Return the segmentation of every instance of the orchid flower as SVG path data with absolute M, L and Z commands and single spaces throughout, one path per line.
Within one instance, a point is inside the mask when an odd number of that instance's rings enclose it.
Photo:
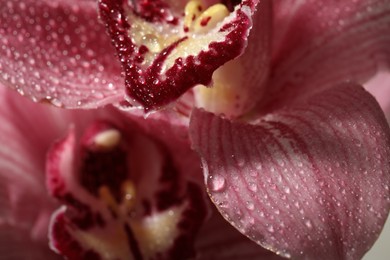
M 266 259 L 279 259 L 279 257 L 257 246 L 227 223 L 216 211 L 209 210 L 210 205 L 206 203 L 204 190 L 196 175 L 190 174 L 191 170 L 200 171 L 197 156 L 186 146 L 180 147 L 180 143 L 185 143 L 179 130 L 156 121 L 151 129 L 141 128 L 136 121 L 144 119 L 129 118 L 110 108 L 87 111 L 67 111 L 32 102 L 5 88 L 0 88 L 1 96 L 0 128 L 2 147 L 0 151 L 1 204 L 0 221 L 0 259 L 60 259 L 52 250 L 69 259 L 184 259 L 196 255 L 203 259 L 230 259 L 234 257 L 249 259 L 260 256 Z M 165 142 L 167 137 L 175 142 L 175 147 L 169 147 Z M 216 254 L 227 245 L 231 248 L 220 254 Z M 186 165 L 180 165 L 184 156 L 188 159 Z M 157 136 L 156 125 L 164 133 Z M 174 153 L 172 149 L 183 149 Z
M 314 259 L 357 259 L 362 257 L 378 237 L 389 211 L 390 167 L 389 163 L 390 133 L 384 114 L 374 98 L 359 86 L 380 70 L 388 68 L 390 39 L 390 4 L 389 0 L 325 1 L 269 0 L 215 1 L 133 1 L 111 0 L 58 1 L 4 0 L 1 6 L 1 53 L 0 68 L 3 84 L 36 101 L 47 102 L 66 108 L 93 108 L 113 103 L 120 107 L 142 107 L 147 111 L 162 109 L 179 111 L 187 119 L 192 146 L 201 156 L 205 182 L 211 200 L 227 222 L 256 243 L 284 257 Z M 150 119 L 162 117 L 163 112 L 152 115 Z

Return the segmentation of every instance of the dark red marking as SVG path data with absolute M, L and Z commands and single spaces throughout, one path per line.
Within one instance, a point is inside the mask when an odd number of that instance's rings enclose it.
M 204 18 L 200 21 L 200 25 L 204 27 L 207 26 L 207 25 L 211 19 L 213 17 L 209 16 Z
M 128 224 L 124 224 L 124 228 L 126 236 L 127 236 L 129 248 L 131 249 L 130 251 L 132 254 L 135 260 L 143 260 L 143 257 L 141 252 L 137 241 L 134 236 L 134 234 L 132 230 Z
M 117 201 L 120 202 L 122 197 L 121 190 L 117 188 L 122 186 L 121 185 L 128 177 L 129 172 L 128 167 L 127 148 L 125 144 L 121 143 L 112 149 L 108 150 L 102 149 L 94 145 L 93 141 L 97 134 L 110 129 L 119 129 L 115 126 L 106 122 L 100 121 L 90 126 L 86 131 L 81 141 L 80 156 L 79 180 L 82 186 L 97 198 L 99 197 L 99 189 L 103 186 L 107 186 Z

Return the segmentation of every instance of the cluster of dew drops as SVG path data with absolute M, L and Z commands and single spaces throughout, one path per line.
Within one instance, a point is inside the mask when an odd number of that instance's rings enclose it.
M 80 8 L 91 3 L 82 3 L 78 6 L 64 3 L 48 3 L 38 2 L 33 5 L 28 5 L 24 2 L 9 0 L 0 9 L 0 40 L 1 44 L 0 51 L 0 81 L 4 84 L 16 89 L 20 94 L 28 96 L 38 102 L 49 102 L 59 107 L 63 106 L 61 99 L 71 106 L 76 107 L 97 99 L 101 99 L 107 96 L 116 94 L 116 85 L 121 84 L 123 80 L 118 69 L 119 65 L 115 63 L 115 57 L 106 54 L 111 46 L 103 25 L 99 23 L 96 12 L 89 15 L 81 14 Z

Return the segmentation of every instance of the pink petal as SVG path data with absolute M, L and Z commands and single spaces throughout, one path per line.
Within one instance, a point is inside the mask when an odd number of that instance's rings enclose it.
M 206 184 L 213 202 L 228 221 L 244 234 L 259 244 L 283 256 L 312 259 L 359 259 L 367 252 L 380 233 L 389 211 L 390 164 L 388 159 L 390 155 L 390 132 L 382 111 L 372 97 L 356 85 L 341 85 L 313 96 L 261 118 L 255 125 L 231 122 L 198 110 L 193 112 L 191 125 L 191 137 L 195 147 L 202 157 Z
M 226 221 L 223 218 L 218 211 L 214 208 L 212 212 L 211 217 L 205 224 L 202 229 L 197 242 L 198 259 L 207 260 L 225 260 L 230 259 L 249 260 L 258 259 L 258 260 L 265 259 L 263 260 L 284 259 L 269 251 L 264 249 L 240 233 Z
M 30 260 L 60 260 L 61 258 L 51 251 L 46 244 L 41 243 L 36 241 L 30 237 L 29 230 L 24 229 L 9 225 L 4 225 L 2 224 L 0 228 L 0 259 L 9 260 L 19 260 L 23 259 Z
M 248 31 L 251 25 L 251 18 L 258 1 L 252 0 L 242 1 L 237 9 L 230 14 L 229 18 L 216 27 L 214 31 L 209 34 L 203 34 L 193 37 L 187 33 L 180 21 L 183 20 L 183 2 L 177 6 L 169 6 L 161 1 L 135 1 L 111 0 L 99 0 L 99 7 L 100 13 L 115 46 L 125 74 L 127 93 L 131 102 L 136 104 L 140 104 L 148 110 L 157 109 L 175 100 L 192 87 L 198 84 L 209 85 L 212 74 L 218 67 L 241 54 L 246 44 Z M 135 28 L 143 23 L 147 23 L 148 27 L 159 30 L 163 27 L 167 32 L 165 36 L 177 37 L 173 42 L 163 47 L 151 59 L 147 58 L 153 52 L 147 46 L 147 41 L 141 40 L 142 44 L 130 36 L 132 32 L 141 35 Z M 203 47 L 188 53 L 180 48 L 189 42 L 190 46 L 196 46 Z
M 390 93 L 389 95 L 390 87 L 390 72 L 385 71 L 381 71 L 366 83 L 364 86 L 377 100 L 382 109 L 385 113 L 386 119 L 387 117 L 388 122 L 390 122 Z
M 66 111 L 42 104 L 37 104 L 19 95 L 15 92 L 2 86 L 0 92 L 0 207 L 0 228 L 10 228 L 10 234 L 14 230 L 17 234 L 21 233 L 26 234 L 19 240 L 26 242 L 30 239 L 30 243 L 47 247 L 48 241 L 47 237 L 49 217 L 57 205 L 47 194 L 44 183 L 46 153 L 53 141 L 62 136 L 72 122 L 82 126 L 89 122 L 91 117 L 96 116 L 99 112 L 71 111 Z M 8 241 L 16 243 L 19 237 Z
M 289 0 L 285 1 L 275 1 L 274 10 L 274 37 L 271 85 L 269 89 L 269 95 L 268 100 L 273 107 L 285 104 L 293 99 L 296 95 L 309 89 L 317 91 L 344 81 L 364 82 L 380 68 L 390 66 L 390 1 L 384 0 L 364 1 L 360 0 L 354 1 L 306 1 Z M 273 98 L 277 99 L 277 103 Z
M 139 115 L 134 116 L 134 113 L 128 115 L 130 120 L 135 120 L 138 126 L 146 133 L 150 136 L 152 136 L 164 145 L 171 155 L 179 172 L 180 172 L 188 178 L 193 179 L 197 182 L 203 185 L 202 176 L 201 163 L 198 155 L 191 148 L 188 132 L 189 119 L 187 115 L 180 115 L 171 110 L 167 109 L 156 113 L 153 113 L 146 118 L 143 118 L 143 114 L 139 110 Z
M 119 64 L 114 57 L 114 52 L 103 27 L 98 20 L 96 2 L 91 0 L 85 1 L 65 1 L 27 0 L 23 1 L 13 0 L 0 0 L 0 40 L 2 47 L 0 51 L 0 83 L 15 89 L 20 93 L 40 102 L 48 102 L 61 107 L 75 108 L 79 107 L 88 108 L 95 107 L 120 100 L 124 93 L 122 88 L 123 80 L 120 76 L 120 69 Z
M 49 200 L 44 185 L 44 167 L 45 151 L 49 146 L 49 139 L 54 137 L 56 130 L 53 126 L 53 124 L 47 123 L 46 128 L 42 129 L 43 118 L 53 111 L 48 111 L 44 112 L 41 105 L 34 104 L 28 100 L 25 99 L 5 88 L 0 88 L 0 174 L 0 226 L 5 224 L 30 234 L 33 240 L 47 243 L 47 227 L 41 224 L 44 219 L 47 218 L 47 212 L 55 208 L 53 201 Z M 47 140 L 43 137 L 46 136 Z

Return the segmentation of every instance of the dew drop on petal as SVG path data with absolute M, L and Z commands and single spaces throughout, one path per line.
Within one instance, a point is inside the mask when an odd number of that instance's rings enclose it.
M 252 182 L 250 183 L 249 184 L 249 189 L 253 192 L 257 192 L 258 188 L 256 184 Z
M 208 178 L 208 186 L 210 187 L 211 191 L 218 192 L 222 191 L 226 186 L 226 181 L 224 177 L 219 175 L 213 175 Z
M 311 229 L 312 228 L 312 224 L 310 220 L 305 220 L 305 223 L 306 227 L 310 228 Z
M 237 164 L 239 167 L 243 167 L 245 164 L 245 160 L 241 158 L 238 158 L 237 160 Z
M 271 225 L 270 224 L 267 228 L 268 231 L 272 233 L 275 231 L 273 226 Z
M 254 203 L 250 201 L 247 201 L 246 204 L 247 209 L 252 210 L 254 210 Z

